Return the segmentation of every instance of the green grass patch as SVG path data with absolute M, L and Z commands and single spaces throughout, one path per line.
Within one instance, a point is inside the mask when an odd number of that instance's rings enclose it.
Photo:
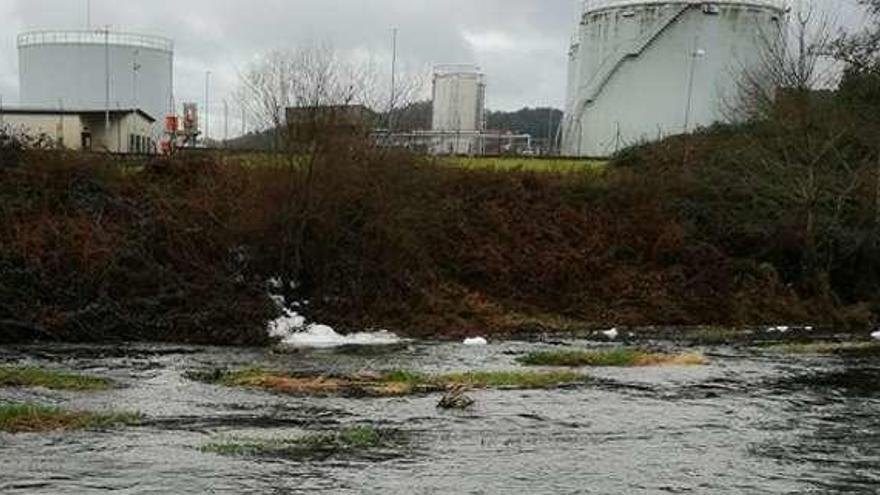
M 532 371 L 475 371 L 435 375 L 406 370 L 400 370 L 344 376 L 323 376 L 305 375 L 297 376 L 257 369 L 228 372 L 188 373 L 190 379 L 226 386 L 264 389 L 282 393 L 304 395 L 391 396 L 402 396 L 423 393 L 441 392 L 452 386 L 461 385 L 470 388 L 523 389 L 545 389 L 586 382 L 588 377 L 579 373 L 564 371 L 536 372 Z
M 504 388 L 527 389 L 539 389 L 552 388 L 579 383 L 583 383 L 588 379 L 584 374 L 564 371 L 542 372 L 506 371 L 473 371 L 475 372 L 456 373 L 430 377 L 428 382 L 435 382 L 446 386 L 453 385 L 463 385 L 475 388 Z
M 880 342 L 812 342 L 808 343 L 789 343 L 769 346 L 767 350 L 788 354 L 809 355 L 807 354 L 820 355 L 838 355 L 852 357 L 880 357 Z
M 708 359 L 699 354 L 693 353 L 674 354 L 654 353 L 638 349 L 626 348 L 613 348 L 615 349 L 591 350 L 542 351 L 530 353 L 516 359 L 519 363 L 529 366 L 586 367 L 634 367 L 657 366 L 692 366 L 708 364 Z
M 13 367 L 5 366 L 0 368 L 0 387 L 40 387 L 55 390 L 90 391 L 106 390 L 113 387 L 113 382 L 104 378 L 94 377 L 34 367 Z
M 357 426 L 334 432 L 313 433 L 297 437 L 279 439 L 233 438 L 227 441 L 210 443 L 200 448 L 202 452 L 226 456 L 249 457 L 271 457 L 297 459 L 318 456 L 359 453 L 392 445 L 394 440 L 392 435 L 369 426 Z
M 607 167 L 607 161 L 580 159 L 540 159 L 524 157 L 455 157 L 446 159 L 447 164 L 467 169 L 486 169 L 500 171 L 525 171 L 559 173 L 603 173 Z
M 74 430 L 117 427 L 137 424 L 141 418 L 140 414 L 130 413 L 99 413 L 68 411 L 58 408 L 31 403 L 0 403 L 0 431 L 11 433 L 40 432 L 63 430 Z

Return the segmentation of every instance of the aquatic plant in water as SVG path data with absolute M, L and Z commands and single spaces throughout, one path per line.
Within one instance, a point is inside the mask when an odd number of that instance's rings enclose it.
M 807 354 L 830 355 L 838 355 L 856 357 L 861 357 L 880 356 L 880 342 L 808 342 L 806 343 L 790 343 L 775 345 L 768 348 L 770 350 L 776 352 L 781 352 L 787 354 Z
M 287 438 L 263 438 L 235 437 L 228 440 L 210 443 L 200 448 L 201 452 L 227 456 L 256 457 L 275 457 L 292 459 L 347 454 L 356 454 L 382 447 L 393 445 L 399 435 L 377 429 L 370 426 L 355 426 L 338 431 L 313 433 Z
M 0 370 L 0 387 L 40 387 L 55 390 L 91 391 L 105 390 L 113 387 L 113 382 L 107 378 L 94 377 L 28 366 L 2 366 Z
M 75 430 L 95 428 L 106 428 L 124 426 L 137 424 L 142 417 L 136 413 L 100 413 L 73 411 L 32 403 L 0 403 L 0 431 L 11 433 L 38 432 L 61 430 Z
M 309 375 L 295 375 L 259 369 L 246 369 L 237 371 L 225 371 L 191 372 L 186 375 L 191 379 L 225 386 L 254 388 L 296 395 L 401 396 L 422 393 L 444 392 L 450 387 L 460 385 L 472 388 L 515 389 L 542 389 L 585 383 L 589 377 L 579 373 L 564 371 L 541 372 L 527 371 L 474 371 L 434 375 L 408 370 L 397 370 L 373 373 L 367 372 L 353 375 L 333 376 Z
M 588 367 L 635 367 L 658 366 L 695 366 L 706 365 L 710 362 L 703 354 L 691 353 L 673 354 L 657 353 L 637 349 L 620 347 L 615 349 L 591 350 L 539 351 L 530 353 L 516 359 L 519 363 L 530 366 Z

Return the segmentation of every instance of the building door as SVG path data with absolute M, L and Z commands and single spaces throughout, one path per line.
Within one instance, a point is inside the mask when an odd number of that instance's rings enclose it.
M 81 149 L 84 151 L 91 151 L 92 147 L 92 137 L 90 131 L 83 131 L 81 134 Z

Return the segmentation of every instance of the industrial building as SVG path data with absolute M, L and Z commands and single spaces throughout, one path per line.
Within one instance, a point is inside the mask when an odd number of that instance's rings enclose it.
M 2 108 L 0 112 L 0 127 L 13 135 L 25 135 L 47 148 L 118 153 L 152 154 L 156 152 L 156 142 L 153 136 L 155 119 L 141 110 L 134 109 L 105 111 L 83 110 L 67 110 L 36 108 Z
M 724 107 L 736 97 L 739 75 L 746 69 L 759 68 L 766 45 L 784 37 L 787 12 L 784 0 L 586 0 L 569 53 L 567 95 L 561 142 L 564 155 L 606 157 L 625 147 L 671 135 L 690 132 L 699 127 L 728 120 Z
M 140 109 L 152 119 L 160 119 L 174 110 L 173 95 L 173 68 L 174 46 L 172 41 L 162 37 L 99 30 L 95 31 L 35 31 L 18 35 L 20 103 L 23 107 L 49 109 L 69 108 L 87 112 L 112 110 L 117 116 L 121 109 Z M 99 141 L 107 148 L 116 147 L 117 135 L 105 141 Z M 164 129 L 154 125 L 151 129 L 152 139 L 158 139 Z M 94 122 L 89 121 L 88 126 L 94 137 L 98 135 Z M 109 136 L 115 132 L 112 128 L 102 131 Z
M 433 83 L 432 114 L 432 125 L 430 130 L 415 130 L 391 133 L 385 130 L 377 130 L 370 136 L 381 146 L 403 148 L 422 153 L 438 155 L 516 155 L 533 153 L 532 138 L 529 134 L 518 134 L 504 130 L 486 130 L 485 111 L 486 89 L 485 78 L 479 68 L 471 64 L 435 65 Z

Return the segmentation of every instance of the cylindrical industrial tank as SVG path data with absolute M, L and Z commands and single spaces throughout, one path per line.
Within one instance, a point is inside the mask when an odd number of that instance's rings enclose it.
M 483 75 L 477 67 L 466 65 L 442 65 L 435 67 L 433 87 L 433 110 L 432 129 L 436 131 L 465 132 L 478 132 L 483 130 L 485 95 L 485 87 Z
M 20 82 L 20 101 L 23 106 L 46 108 L 62 108 L 76 110 L 105 110 L 109 104 L 110 109 L 141 109 L 160 122 L 159 130 L 164 116 L 173 109 L 173 42 L 166 38 L 136 34 L 101 31 L 38 31 L 21 34 L 18 39 Z
M 767 46 L 784 35 L 787 12 L 784 0 L 668 0 L 586 0 L 569 62 L 569 79 L 562 142 L 562 153 L 573 156 L 608 156 L 625 147 L 729 120 L 724 106 L 734 103 L 741 74 L 760 66 Z

